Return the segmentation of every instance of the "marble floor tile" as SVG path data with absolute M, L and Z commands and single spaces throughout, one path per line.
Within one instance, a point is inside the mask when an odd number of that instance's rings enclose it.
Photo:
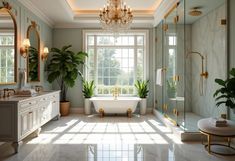
M 120 161 L 199 161 L 234 161 L 234 157 L 227 157 L 208 154 L 201 143 L 193 142 L 182 142 L 165 126 L 153 115 L 140 116 L 136 115 L 132 118 L 116 116 L 110 116 L 100 119 L 98 115 L 87 116 L 81 115 L 71 115 L 67 117 L 63 117 L 58 121 L 52 121 L 42 127 L 42 132 L 37 138 L 30 137 L 26 138 L 18 154 L 13 154 L 13 150 L 8 142 L 7 144 L 0 145 L 0 160 L 3 161 Z

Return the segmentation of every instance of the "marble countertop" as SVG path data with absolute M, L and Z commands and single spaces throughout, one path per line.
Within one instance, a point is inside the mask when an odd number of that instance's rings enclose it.
M 1 98 L 0 99 L 0 103 L 3 102 L 17 102 L 26 101 L 33 98 L 37 98 L 41 96 L 47 95 L 48 94 L 60 92 L 59 90 L 54 90 L 56 91 L 50 90 L 52 91 L 46 91 L 38 92 L 38 93 L 34 95 L 29 97 L 27 96 L 20 96 L 14 95 L 9 97 Z

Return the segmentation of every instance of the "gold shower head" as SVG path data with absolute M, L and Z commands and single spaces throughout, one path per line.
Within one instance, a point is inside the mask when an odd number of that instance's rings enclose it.
M 202 13 L 202 11 L 198 10 L 202 7 L 194 7 L 190 10 L 192 11 L 189 11 L 189 15 L 194 16 L 200 16 Z

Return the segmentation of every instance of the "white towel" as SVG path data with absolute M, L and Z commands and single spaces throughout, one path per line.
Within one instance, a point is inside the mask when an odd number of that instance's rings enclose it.
M 156 76 L 156 84 L 160 86 L 162 86 L 163 82 L 162 79 L 163 81 L 163 69 L 161 68 L 162 69 L 157 69 Z

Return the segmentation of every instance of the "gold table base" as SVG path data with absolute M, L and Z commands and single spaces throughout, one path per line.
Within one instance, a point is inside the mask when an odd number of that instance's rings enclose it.
M 231 138 L 235 137 L 233 136 L 224 136 L 212 134 L 207 133 L 199 129 L 199 131 L 203 134 L 207 136 L 207 144 L 202 143 L 204 144 L 202 145 L 205 145 L 205 149 L 209 152 L 207 153 L 212 153 L 221 155 L 226 156 L 231 156 L 235 155 L 235 150 L 235 148 L 231 146 Z M 211 143 L 211 139 L 213 135 L 214 136 L 225 138 L 229 138 L 227 140 L 227 145 L 225 144 L 219 144 Z M 230 149 L 230 150 L 234 151 L 233 153 L 224 153 L 215 151 L 211 149 L 211 146 L 223 146 Z

